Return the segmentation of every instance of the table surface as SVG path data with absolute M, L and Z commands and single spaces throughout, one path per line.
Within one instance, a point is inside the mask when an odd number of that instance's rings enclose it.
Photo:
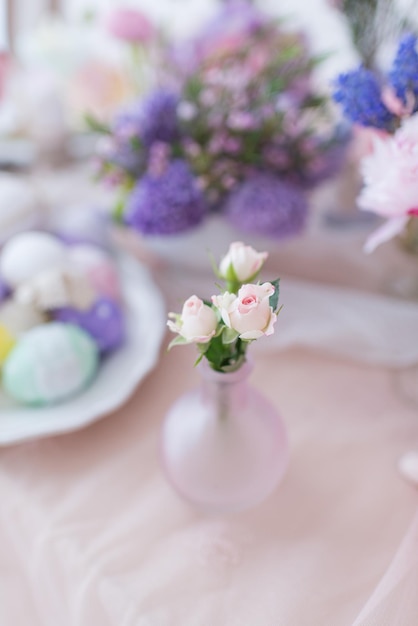
M 417 492 L 400 478 L 396 468 L 398 457 L 418 439 L 417 413 L 397 395 L 392 372 L 300 350 L 258 356 L 252 382 L 280 408 L 290 436 L 291 464 L 283 482 L 266 502 L 250 512 L 231 516 L 204 515 L 180 501 L 167 485 L 158 462 L 157 445 L 163 414 L 178 395 L 198 382 L 198 373 L 192 367 L 194 353 L 190 347 L 162 353 L 160 363 L 122 409 L 80 432 L 17 445 L 0 451 L 1 508 L 0 513 L 0 626 L 74 626 L 282 626 L 417 625 L 417 594 L 404 591 L 417 586 L 417 559 L 395 577 L 395 585 L 360 621 L 355 622 L 383 577 L 391 572 L 391 564 L 413 520 L 417 505 Z M 405 540 L 418 545 L 417 522 Z
M 399 370 L 387 368 L 391 355 L 384 354 L 385 367 L 342 357 L 350 353 L 346 344 L 339 357 L 330 351 L 330 335 L 326 352 L 319 346 L 257 352 L 252 382 L 274 402 L 283 415 L 290 439 L 291 461 L 284 481 L 264 504 L 246 513 L 228 516 L 206 515 L 183 503 L 165 481 L 158 458 L 158 440 L 164 415 L 177 396 L 198 383 L 198 373 L 193 367 L 195 356 L 192 346 L 166 352 L 164 344 L 159 363 L 123 408 L 83 430 L 0 449 L 0 626 L 288 626 L 416 626 L 418 622 L 418 537 L 417 490 L 402 479 L 397 470 L 398 457 L 418 443 L 417 407 L 399 392 Z M 365 292 L 377 284 L 398 261 L 390 245 L 366 261 L 360 251 L 365 232 L 347 236 L 342 230 L 281 247 L 272 258 L 273 266 L 293 276 L 346 287 L 355 307 L 353 287 Z M 86 189 L 65 171 L 61 179 L 55 173 L 49 186 L 52 203 L 65 196 L 67 187 L 85 197 Z M 168 308 L 177 310 L 190 281 L 173 290 L 174 280 L 167 275 L 160 285 L 168 299 Z M 340 292 L 330 292 L 326 298 L 341 297 Z M 394 328 L 395 339 L 405 328 Z

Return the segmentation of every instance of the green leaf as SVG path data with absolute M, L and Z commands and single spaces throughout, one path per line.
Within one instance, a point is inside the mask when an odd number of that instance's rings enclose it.
M 245 361 L 245 354 L 241 354 L 237 359 L 226 365 L 222 366 L 222 370 L 221 371 L 225 373 L 237 371 L 244 363 Z
M 88 128 L 90 130 L 97 133 L 104 134 L 111 134 L 111 131 L 109 127 L 89 113 L 84 114 L 84 121 Z
M 137 136 L 135 136 L 130 139 L 130 142 L 131 146 L 134 150 L 138 151 L 142 148 L 142 144 L 140 138 Z
M 236 341 L 236 340 L 239 335 L 239 333 L 235 330 L 226 326 L 223 327 L 222 337 L 222 341 L 224 345 L 232 344 L 232 343 Z
M 279 287 L 280 279 L 277 279 L 269 282 L 273 285 L 275 289 L 274 293 L 270 296 L 269 301 L 269 303 L 273 310 L 273 312 L 276 312 L 278 306 L 279 294 Z
M 172 349 L 174 347 L 178 345 L 184 345 L 188 343 L 188 342 L 185 338 L 180 335 L 177 335 L 169 344 L 167 350 L 168 351 Z
M 225 348 L 223 344 L 221 336 L 212 338 L 210 342 L 207 350 L 205 356 L 215 369 L 219 369 L 221 366 L 227 355 L 225 353 Z
M 196 360 L 194 364 L 194 367 L 196 367 L 202 360 L 204 356 L 204 352 L 202 352 Z

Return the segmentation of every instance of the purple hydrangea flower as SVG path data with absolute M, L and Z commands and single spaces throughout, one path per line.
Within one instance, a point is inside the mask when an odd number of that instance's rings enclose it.
M 159 89 L 143 102 L 140 119 L 141 124 L 140 129 L 140 136 L 145 146 L 149 146 L 156 141 L 170 143 L 176 140 L 179 136 L 179 128 L 177 114 L 178 97 L 173 93 L 163 89 Z
M 395 117 L 384 105 L 381 98 L 381 89 L 378 81 L 376 77 L 370 70 L 361 67 L 356 70 L 341 74 L 337 78 L 334 85 L 335 89 L 333 95 L 334 100 L 341 105 L 345 116 L 351 121 L 364 126 L 370 126 L 383 129 L 390 129 L 393 124 Z
M 244 232 L 255 233 L 277 238 L 283 238 L 299 234 L 303 229 L 306 223 L 308 207 L 306 196 L 300 189 L 291 183 L 285 182 L 269 174 L 260 173 L 247 180 L 243 184 L 230 194 L 225 207 L 226 214 L 229 221 Z
M 416 35 L 408 34 L 401 39 L 391 70 L 388 75 L 389 81 L 395 91 L 397 96 L 406 104 L 407 93 L 412 93 L 416 99 L 416 103 L 414 108 L 414 112 L 418 110 L 418 54 L 416 49 L 417 39 Z
M 178 233 L 189 229 L 201 222 L 207 209 L 203 196 L 198 188 L 196 180 L 186 162 L 178 159 L 169 163 L 164 172 L 157 176 L 149 173 L 142 177 L 133 190 L 127 204 L 124 218 L 126 223 L 144 234 L 153 234 L 164 235 Z

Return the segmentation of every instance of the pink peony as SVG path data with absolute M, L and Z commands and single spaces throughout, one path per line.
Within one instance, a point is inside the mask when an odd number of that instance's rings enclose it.
M 374 152 L 362 160 L 362 171 L 365 185 L 358 199 L 358 204 L 361 209 L 371 211 L 389 219 L 387 222 L 372 235 L 367 242 L 365 248 L 367 252 L 373 251 L 377 246 L 395 236 L 401 232 L 412 215 L 416 215 L 418 204 L 418 114 L 404 121 L 399 130 L 391 137 L 385 140 L 375 137 L 374 142 Z
M 144 14 L 137 10 L 126 8 L 119 8 L 112 12 L 107 19 L 107 31 L 116 38 L 131 43 L 146 43 L 152 39 L 154 35 L 154 28 L 152 24 Z

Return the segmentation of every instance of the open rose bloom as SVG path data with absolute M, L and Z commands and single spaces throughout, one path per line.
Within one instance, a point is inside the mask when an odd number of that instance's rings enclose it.
M 223 293 L 212 296 L 210 300 L 204 301 L 194 295 L 185 301 L 181 314 L 170 313 L 168 324 L 171 331 L 178 335 L 171 343 L 170 347 L 179 344 L 196 343 L 200 354 L 198 361 L 205 356 L 213 370 L 224 372 L 234 371 L 243 365 L 248 344 L 256 339 L 273 334 L 278 312 L 279 280 L 261 283 L 243 282 L 249 279 L 254 280 L 260 271 L 268 253 L 260 253 L 240 242 L 234 242 L 215 273 L 226 281 L 227 289 Z
M 260 285 L 254 284 L 244 284 L 239 290 L 238 295 L 225 293 L 221 296 L 213 296 L 212 300 L 214 304 L 221 312 L 222 319 L 227 327 L 236 331 L 241 339 L 252 340 L 257 339 L 265 335 L 271 335 L 274 331 L 274 325 L 277 319 L 277 316 L 270 305 L 270 298 L 275 292 L 275 287 L 270 283 L 265 283 Z

